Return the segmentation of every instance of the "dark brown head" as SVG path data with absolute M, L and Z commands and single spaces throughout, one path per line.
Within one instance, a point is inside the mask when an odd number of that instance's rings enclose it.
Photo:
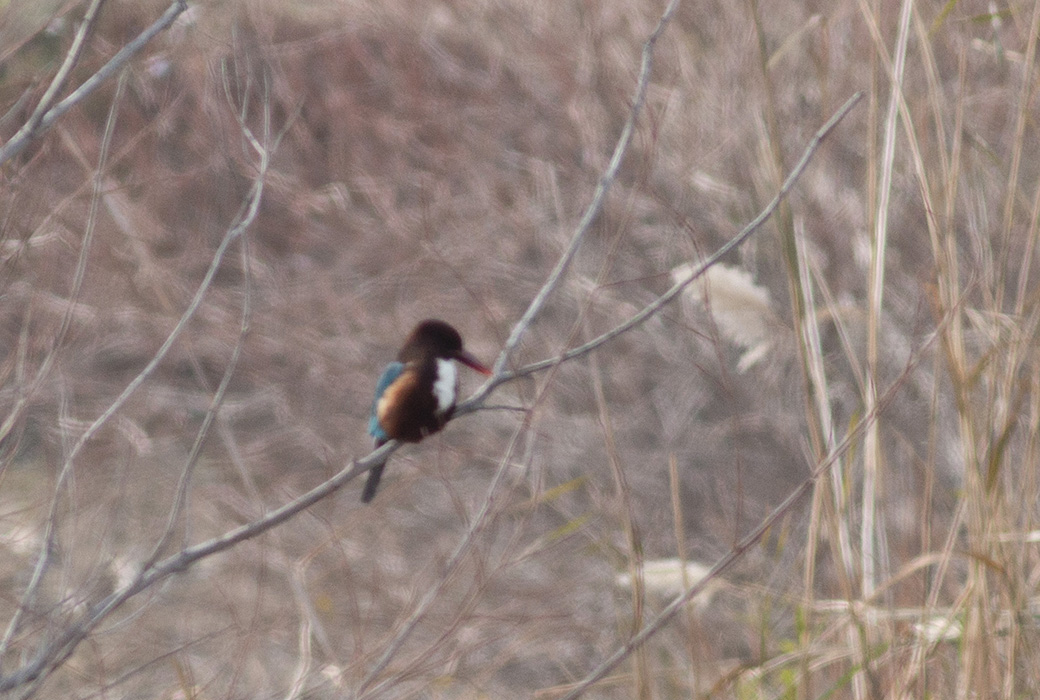
M 398 361 L 405 363 L 439 358 L 456 360 L 482 374 L 492 374 L 490 370 L 464 349 L 461 337 L 457 330 L 446 322 L 434 319 L 428 319 L 419 323 L 408 336 L 397 357 Z

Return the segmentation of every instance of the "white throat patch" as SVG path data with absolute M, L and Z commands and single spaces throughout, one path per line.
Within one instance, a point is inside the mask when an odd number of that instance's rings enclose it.
M 455 404 L 457 388 L 457 369 L 453 361 L 439 358 L 436 361 L 436 377 L 433 387 L 433 392 L 437 402 L 437 413 L 442 414 Z

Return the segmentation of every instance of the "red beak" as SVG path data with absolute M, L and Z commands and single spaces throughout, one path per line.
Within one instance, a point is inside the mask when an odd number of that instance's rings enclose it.
M 463 364 L 480 373 L 486 375 L 491 375 L 492 371 L 484 365 L 471 354 L 464 350 L 460 350 L 455 356 L 455 359 Z

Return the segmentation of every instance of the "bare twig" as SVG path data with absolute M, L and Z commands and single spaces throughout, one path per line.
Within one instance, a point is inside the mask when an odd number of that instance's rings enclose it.
M 488 393 L 506 381 L 554 366 L 587 353 L 643 322 L 672 300 L 689 284 L 727 253 L 750 237 L 769 217 L 800 176 L 823 139 L 852 108 L 863 95 L 858 92 L 830 118 L 815 135 L 804 153 L 774 199 L 742 232 L 709 258 L 687 279 L 682 281 L 627 322 L 581 346 L 554 358 L 530 365 L 512 372 L 502 372 L 502 367 L 496 362 L 497 374 L 471 397 L 457 407 L 453 417 L 480 409 Z M 373 687 L 368 687 L 376 675 L 388 665 L 405 640 L 416 627 L 452 572 L 456 569 L 485 521 L 505 469 L 500 467 L 481 507 L 459 545 L 446 563 L 438 584 L 427 591 L 361 683 L 361 690 L 372 696 L 389 684 L 385 681 Z M 342 480 L 338 487 L 382 461 L 377 456 L 396 449 L 396 443 L 390 442 L 337 475 L 333 480 Z M 546 286 L 555 285 L 558 280 L 552 274 Z M 521 431 L 517 431 L 510 445 L 510 450 Z
M 70 328 L 74 311 L 80 296 L 96 224 L 98 207 L 101 198 L 105 171 L 125 82 L 120 78 L 110 108 L 101 143 L 97 166 L 92 181 L 92 192 L 80 250 L 66 307 L 51 350 L 44 359 L 30 383 L 22 393 L 0 430 L 0 441 L 4 438 L 17 421 L 29 399 L 50 372 L 56 360 Z M 62 486 L 70 473 L 72 461 L 68 459 L 63 467 L 59 477 L 46 521 L 42 546 L 29 583 L 0 643 L 0 659 L 4 656 L 25 612 L 30 607 L 49 564 L 54 542 L 54 532 L 62 491 Z
M 31 117 L 7 143 L 0 147 L 0 165 L 21 153 L 30 143 L 48 129 L 62 116 L 120 70 L 123 66 L 153 38 L 171 26 L 178 16 L 188 9 L 187 0 L 175 0 L 157 20 L 121 49 L 103 66 L 60 102 L 50 105 L 64 85 L 81 52 L 83 43 L 104 0 L 96 0 L 90 7 L 63 65 Z
M 634 135 L 635 127 L 644 104 L 652 70 L 654 48 L 679 4 L 679 0 L 671 0 L 662 15 L 654 30 L 643 44 L 640 69 L 629 114 L 616 144 L 607 168 L 600 178 L 591 199 L 573 233 L 569 245 L 524 313 L 514 326 L 493 366 L 492 375 L 472 398 L 456 407 L 452 416 L 456 417 L 482 407 L 483 400 L 498 386 L 521 375 L 517 372 L 507 372 L 505 368 L 513 352 L 550 295 L 558 286 L 583 240 L 601 211 Z M 391 440 L 388 455 L 398 448 L 398 442 Z
M 878 419 L 897 394 L 903 383 L 916 366 L 918 359 L 912 358 L 902 373 L 879 399 L 873 410 L 853 426 L 842 440 L 836 444 L 826 457 L 814 467 L 810 475 L 793 490 L 779 505 L 712 567 L 704 577 L 669 603 L 662 611 L 570 690 L 561 700 L 574 700 L 582 695 L 652 637 L 660 631 L 715 579 L 753 548 L 771 528 L 775 526 L 816 483 Z M 938 336 L 937 332 L 924 346 L 930 345 Z
M 705 260 L 684 279 L 679 281 L 661 296 L 625 322 L 597 337 L 556 357 L 532 363 L 513 371 L 500 372 L 491 378 L 470 397 L 455 408 L 453 418 L 481 409 L 486 398 L 496 387 L 511 380 L 537 372 L 586 354 L 646 321 L 675 299 L 690 284 L 734 249 L 742 244 L 769 219 L 797 181 L 824 139 L 862 98 L 863 92 L 857 92 L 816 132 L 797 163 L 784 182 L 771 202 L 737 235 Z
M 382 461 L 390 451 L 388 443 L 364 459 L 351 463 L 332 478 L 297 498 L 255 521 L 231 530 L 223 535 L 184 549 L 177 553 L 157 562 L 141 572 L 130 582 L 88 608 L 85 614 L 61 634 L 56 636 L 36 658 L 13 673 L 0 677 L 0 693 L 31 681 L 50 668 L 58 665 L 68 657 L 79 643 L 102 621 L 133 597 L 175 574 L 182 572 L 198 561 L 228 549 L 240 543 L 258 536 L 284 522 L 338 490 L 344 485 Z
M 332 478 L 257 520 L 234 529 L 220 536 L 190 547 L 145 568 L 130 582 L 89 608 L 83 616 L 49 644 L 33 661 L 11 674 L 0 678 L 0 693 L 31 681 L 66 659 L 91 630 L 115 610 L 137 594 L 204 559 L 270 530 L 326 497 L 385 459 L 397 447 L 392 441 L 360 460 L 353 461 Z M 624 324 L 556 358 L 529 365 L 514 372 L 502 374 L 459 407 L 462 414 L 477 410 L 490 390 L 505 381 L 534 372 L 587 353 L 641 323 L 658 311 L 723 255 L 747 239 L 769 217 L 803 171 L 821 141 L 860 98 L 857 93 L 818 132 L 775 198 L 748 227 L 707 260 L 685 280 L 679 283 Z M 227 248 L 250 224 L 257 211 L 263 181 L 261 172 L 250 195 L 248 210 L 242 220 L 230 229 L 214 256 L 214 260 L 187 311 L 151 362 L 128 386 L 112 406 L 95 421 L 73 447 L 70 460 L 103 423 L 108 420 L 154 369 L 198 307 Z M 774 515 L 740 544 L 732 554 L 718 564 L 713 574 L 728 566 L 759 539 L 763 532 L 804 493 L 869 421 L 865 420 L 838 446 L 838 450 L 815 470 L 813 476 L 787 498 Z M 471 526 L 445 568 L 449 572 L 461 562 L 491 509 L 497 488 L 505 471 L 501 468 Z M 596 680 L 616 665 L 667 620 L 658 619 L 606 661 Z M 413 613 L 404 630 L 412 630 L 436 595 L 436 586 Z M 370 678 L 388 663 L 391 656 L 385 654 L 370 672 Z M 681 607 L 681 602 L 666 609 L 664 615 Z M 696 587 L 683 598 L 692 598 L 701 588 Z
M 591 200 L 571 237 L 570 243 L 543 285 L 513 328 L 494 365 L 492 377 L 475 395 L 484 398 L 500 383 L 496 379 L 507 374 L 504 369 L 512 353 L 552 292 L 558 286 L 592 224 L 599 215 L 629 147 L 644 102 L 652 71 L 654 48 L 678 6 L 679 0 L 670 1 L 654 30 L 643 44 L 640 70 L 630 111 L 607 168 L 600 178 Z M 487 523 L 497 490 L 507 471 L 511 455 L 530 418 L 529 412 L 515 431 L 486 496 L 467 530 L 445 565 L 437 583 L 428 589 L 360 683 L 359 692 L 374 696 L 392 682 L 387 679 L 375 686 L 371 686 L 376 677 L 386 668 L 415 629 L 469 550 L 477 535 Z M 397 441 L 392 441 L 382 448 L 396 449 Z
M 767 220 L 798 178 L 822 140 L 856 103 L 862 95 L 857 93 L 820 129 L 775 198 L 749 226 L 710 258 L 686 280 L 682 281 L 630 320 L 612 331 L 558 357 L 528 366 L 512 372 L 504 372 L 504 359 L 508 354 L 508 343 L 495 366 L 495 375 L 469 399 L 456 408 L 455 417 L 480 409 L 487 395 L 497 386 L 512 379 L 544 369 L 585 354 L 644 321 L 673 299 L 689 284 L 725 254 L 743 242 Z M 483 527 L 494 501 L 494 497 L 509 461 L 507 456 L 503 461 L 472 524 L 447 562 L 437 584 L 428 590 L 362 681 L 360 690 L 368 695 L 374 695 L 389 686 L 390 680 L 386 680 L 369 688 L 376 675 L 387 666 L 413 631 L 469 549 L 476 535 Z M 558 264 L 541 291 L 547 294 L 557 284 L 566 266 Z M 380 463 L 374 456 L 396 446 L 392 441 L 367 457 L 365 465 Z M 526 418 L 514 434 L 507 451 L 508 456 L 527 422 Z M 531 319 L 524 323 L 522 319 L 513 330 L 517 342 Z M 355 468 L 359 473 L 371 467 L 356 463 Z M 803 494 L 799 493 L 790 499 L 792 504 Z M 569 250 L 560 261 L 568 258 Z M 812 481 L 803 486 L 808 489 Z M 625 655 L 634 650 L 634 645 Z
M 425 591 L 420 601 L 399 627 L 392 640 L 388 642 L 377 660 L 368 670 L 359 687 L 358 695 L 360 700 L 367 697 L 378 697 L 381 692 L 394 685 L 395 679 L 385 679 L 372 687 L 374 680 L 391 662 L 417 627 L 471 549 L 476 537 L 488 523 L 491 510 L 496 502 L 495 496 L 512 463 L 512 456 L 521 437 L 528 429 L 531 415 L 529 412 L 515 429 L 481 505 L 473 517 L 471 524 L 443 566 L 437 581 Z
M 134 595 L 187 566 L 173 557 L 157 564 L 153 564 L 167 541 L 181 506 L 191 465 L 205 432 L 201 432 L 179 487 L 178 498 L 171 512 L 171 521 L 151 557 L 132 581 L 90 608 L 78 621 L 44 645 L 34 659 L 8 675 L 0 676 L 0 693 L 34 681 L 62 663 L 93 628 Z M 70 449 L 64 461 L 55 489 L 54 504 L 58 502 L 75 460 L 81 450 L 127 401 L 161 363 L 174 343 L 198 311 L 229 248 L 253 222 L 259 210 L 271 149 L 258 147 L 260 162 L 253 186 L 235 223 L 228 230 L 214 254 L 209 267 L 194 296 L 175 327 L 145 367 L 124 389 L 116 399 L 84 432 Z M 42 573 L 49 556 L 49 536 L 45 536 L 37 562 L 36 570 Z M 24 600 L 8 630 L 4 649 L 17 626 L 19 617 L 25 608 Z M 215 407 L 222 400 L 230 372 L 227 372 L 213 400 Z M 56 516 L 54 507 L 47 521 L 48 533 L 53 527 Z M 259 142 L 250 134 L 246 136 L 256 148 Z M 31 584 L 26 593 L 28 598 L 36 586 Z M 212 422 L 213 405 L 206 418 Z M 237 346 L 229 371 L 239 351 Z
M 90 608 L 87 614 L 48 647 L 69 653 L 101 620 L 136 594 L 203 559 L 228 549 L 243 541 L 253 538 L 282 523 L 331 494 L 384 460 L 397 446 L 392 441 L 360 460 L 353 461 L 329 480 L 259 519 L 161 560 L 144 570 L 131 582 Z M 690 283 L 725 254 L 743 242 L 767 220 L 801 174 L 822 140 L 861 98 L 858 93 L 846 103 L 817 133 L 774 199 L 744 231 L 721 248 L 686 279 L 675 286 L 624 324 L 558 357 L 529 365 L 516 371 L 501 375 L 459 406 L 458 414 L 476 411 L 490 390 L 503 382 L 538 371 L 589 352 L 646 320 L 674 298 Z M 501 479 L 498 475 L 474 522 L 447 565 L 449 571 L 460 562 L 490 509 L 495 491 Z M 5 678 L 0 678 L 0 691 L 10 688 L 42 669 L 38 661 Z M 106 420 L 154 368 L 151 362 L 100 419 Z M 247 219 L 230 230 L 214 258 L 222 257 L 227 247 L 241 232 L 255 214 L 255 206 L 251 206 Z M 406 629 L 413 629 L 433 596 L 431 592 L 415 611 Z M 157 355 L 160 359 L 173 341 L 168 339 Z M 250 202 L 257 202 L 259 179 Z M 384 667 L 390 659 L 381 659 L 374 670 Z M 188 309 L 192 314 L 197 307 L 200 296 Z M 791 497 L 792 503 L 805 491 L 801 489 Z M 85 437 L 96 431 L 97 422 L 89 428 Z M 187 321 L 184 317 L 173 334 Z M 207 287 L 212 273 L 203 281 Z
M 187 502 L 188 487 L 203 445 L 224 398 L 228 386 L 241 353 L 242 345 L 249 329 L 251 313 L 251 279 L 247 257 L 243 259 L 244 295 L 242 307 L 239 335 L 219 386 L 215 393 L 196 436 L 181 476 L 174 505 L 171 509 L 164 534 L 160 538 L 151 555 L 142 566 L 143 570 L 155 563 L 170 542 Z M 237 216 L 243 221 L 251 221 L 255 218 L 261 199 L 263 178 L 269 166 L 271 152 L 268 145 L 271 141 L 270 126 L 270 98 L 265 99 L 263 140 L 258 140 L 245 123 L 245 115 L 239 112 L 236 117 L 242 131 L 260 159 L 257 191 L 255 196 L 244 204 L 244 210 Z M 226 92 L 230 104 L 232 96 Z M 244 104 L 241 109 L 246 109 Z
M 18 132 L 0 148 L 0 165 L 17 155 L 36 138 L 52 126 L 57 119 L 92 92 L 103 82 L 120 70 L 149 40 L 170 26 L 177 17 L 188 8 L 185 0 L 176 0 L 159 19 L 121 50 L 107 63 L 70 95 L 56 105 L 50 106 L 67 81 L 68 76 L 81 54 L 83 46 L 105 0 L 96 0 L 89 8 L 79 29 L 64 62 L 31 116 Z M 74 305 L 71 300 L 55 344 L 55 350 L 47 356 L 34 376 L 20 395 L 0 427 L 0 441 L 11 431 L 31 398 L 51 369 L 56 352 L 67 326 Z M 82 279 L 78 266 L 76 280 Z M 0 656 L 5 647 L 0 643 Z
M 560 258 L 544 284 L 514 327 L 494 365 L 492 378 L 485 385 L 492 387 L 498 384 L 494 380 L 502 374 L 509 358 L 535 317 L 544 305 L 548 297 L 558 285 L 584 238 L 603 208 L 608 193 L 616 177 L 629 146 L 646 96 L 653 64 L 653 54 L 655 46 L 678 6 L 680 0 L 670 0 L 657 25 L 643 45 L 640 70 L 632 106 L 607 168 L 599 179 L 591 200 L 573 234 L 568 248 Z
M 650 73 L 652 48 L 678 1 L 672 0 L 657 28 L 644 46 L 643 65 L 632 110 L 609 165 L 565 253 L 517 325 L 496 362 L 496 376 L 458 408 L 458 416 L 482 407 L 487 395 L 500 384 L 583 355 L 645 321 L 673 299 L 713 263 L 747 239 L 767 220 L 804 170 L 820 142 L 860 98 L 857 94 L 818 131 L 802 158 L 767 208 L 740 234 L 724 246 L 687 278 L 619 327 L 561 355 L 508 373 L 503 370 L 508 359 L 549 295 L 557 287 L 581 241 L 598 214 L 629 143 L 644 98 Z M 79 643 L 110 614 L 139 593 L 207 558 L 272 529 L 324 498 L 386 458 L 397 447 L 391 442 L 363 459 L 353 461 L 332 478 L 255 521 L 162 559 L 157 559 L 168 540 L 169 528 L 152 556 L 131 581 L 89 607 L 77 621 L 48 641 L 33 660 L 6 676 L 0 676 L 0 693 L 33 682 L 67 659 Z M 175 328 L 142 372 L 130 382 L 113 404 L 93 422 L 71 449 L 65 464 L 70 465 L 82 448 L 156 368 L 198 308 L 228 248 L 252 222 L 258 210 L 270 151 L 258 148 L 261 155 L 260 169 L 241 218 L 225 235 L 198 290 Z M 475 536 L 486 523 L 509 460 L 505 459 L 470 527 L 449 560 L 442 581 L 446 581 L 470 549 Z M 381 672 L 439 593 L 436 586 L 419 604 L 393 644 L 368 674 L 369 682 Z M 788 499 L 792 503 L 811 485 L 810 481 Z M 180 505 L 175 504 L 171 519 L 180 511 Z M 246 131 L 247 136 L 256 148 L 256 139 Z M 222 397 L 223 383 L 213 401 Z M 168 13 L 182 5 L 177 2 Z
M 87 40 L 92 32 L 101 9 L 106 0 L 93 0 L 87 10 L 73 40 L 72 44 L 62 64 L 33 112 L 15 137 L 23 133 L 30 138 L 35 134 L 46 114 L 54 103 L 58 95 L 64 88 L 73 69 L 80 59 Z

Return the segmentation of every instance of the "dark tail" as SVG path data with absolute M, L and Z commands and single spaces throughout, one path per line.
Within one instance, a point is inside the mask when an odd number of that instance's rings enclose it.
M 363 491 L 361 498 L 362 503 L 369 503 L 374 497 L 380 481 L 381 477 L 386 465 L 387 464 L 383 463 L 378 465 L 370 470 L 368 474 L 368 478 Z
M 369 471 L 368 476 L 361 498 L 362 503 L 369 503 L 374 497 L 378 487 L 381 477 L 386 465 L 386 461 L 374 467 Z M 376 439 L 374 446 L 374 450 L 380 447 L 387 441 Z

